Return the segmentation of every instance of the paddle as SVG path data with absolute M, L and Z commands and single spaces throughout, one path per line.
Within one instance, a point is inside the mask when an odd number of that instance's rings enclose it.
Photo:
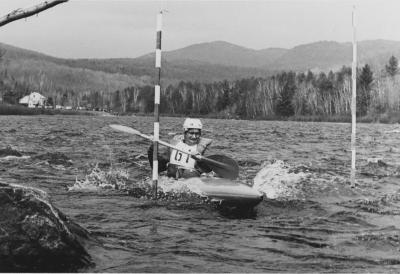
M 211 156 L 204 157 L 199 161 L 198 162 L 199 167 L 203 169 L 207 172 L 207 169 L 203 166 L 209 167 L 208 171 L 210 169 L 216 173 L 219 177 L 231 179 L 233 180 L 237 178 L 239 174 L 239 167 L 236 161 L 229 157 L 224 155 L 209 155 Z M 212 160 L 212 162 L 209 161 Z M 223 164 L 223 166 L 220 165 Z
M 232 179 L 236 179 L 239 173 L 239 169 L 238 165 L 235 160 L 223 155 L 213 155 L 206 157 L 201 155 L 197 155 L 191 154 L 191 156 L 199 162 L 200 167 L 206 170 L 210 170 L 214 171 L 218 176 L 225 178 Z M 111 124 L 110 127 L 116 130 L 131 134 L 137 135 L 148 140 L 153 141 L 153 137 L 149 135 L 144 134 L 130 127 L 115 124 Z M 187 152 L 175 147 L 175 146 L 161 140 L 158 140 L 158 143 L 168 147 L 182 152 L 187 154 Z

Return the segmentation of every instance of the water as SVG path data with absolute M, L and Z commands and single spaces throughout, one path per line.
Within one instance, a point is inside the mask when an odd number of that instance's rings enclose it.
M 267 196 L 252 214 L 241 216 L 229 215 L 195 199 L 178 197 L 155 202 L 142 195 L 128 195 L 127 189 L 145 190 L 150 171 L 146 156 L 148 141 L 110 129 L 107 125 L 115 123 L 134 127 L 144 133 L 152 133 L 152 119 L 147 117 L 27 116 L 0 116 L 1 149 L 9 146 L 24 156 L 0 157 L 0 180 L 43 189 L 50 195 L 55 206 L 92 233 L 98 242 L 88 243 L 86 247 L 96 263 L 95 268 L 83 270 L 93 272 L 353 272 L 400 272 L 400 196 L 398 182 L 400 175 L 400 125 L 358 124 L 357 129 L 357 186 L 352 189 L 349 179 L 351 161 L 350 144 L 351 124 L 248 121 L 203 119 L 205 136 L 215 140 L 208 154 L 225 154 L 237 160 L 240 166 L 240 180 L 259 189 Z M 161 117 L 161 140 L 170 140 L 172 133 L 179 133 L 183 119 Z

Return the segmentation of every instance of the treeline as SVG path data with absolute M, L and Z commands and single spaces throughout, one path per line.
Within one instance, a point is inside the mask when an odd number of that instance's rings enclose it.
M 176 85 L 170 85 L 161 91 L 161 102 L 160 109 L 161 113 L 173 115 L 209 115 L 227 118 L 265 119 L 273 117 L 302 116 L 318 115 L 323 116 L 347 115 L 351 113 L 351 68 L 345 67 L 336 72 L 314 74 L 311 70 L 306 73 L 283 72 L 271 77 L 263 78 L 251 78 L 234 81 L 223 81 L 207 84 L 196 82 L 181 82 Z M 357 116 L 364 116 L 368 114 L 400 110 L 400 84 L 397 74 L 397 60 L 393 57 L 385 69 L 385 73 L 375 76 L 368 64 L 358 69 L 357 76 Z M 114 92 L 108 100 L 110 108 L 120 112 L 136 112 L 149 113 L 153 111 L 154 105 L 154 89 L 151 85 L 143 87 L 133 87 Z
M 233 81 L 223 81 L 208 83 L 192 82 L 188 81 L 163 87 L 161 91 L 161 99 L 160 112 L 167 115 L 197 115 L 227 118 L 260 119 L 268 119 L 272 117 L 305 116 L 337 116 L 351 114 L 351 68 L 343 67 L 339 71 L 326 73 L 322 72 L 317 74 L 310 71 L 304 73 L 282 72 L 270 77 L 255 77 Z M 69 105 L 73 107 L 83 106 L 92 109 L 104 109 L 112 112 L 125 113 L 149 113 L 154 111 L 154 87 L 149 85 L 131 87 L 114 91 L 98 91 L 94 90 L 80 91 L 59 88 L 55 86 L 47 89 L 52 91 L 41 93 L 48 97 L 48 104 Z M 358 68 L 357 79 L 357 115 L 363 116 L 373 113 L 381 113 L 400 110 L 400 82 L 397 75 L 398 69 L 398 61 L 393 55 L 381 73 L 375 75 L 368 64 Z M 17 103 L 18 99 L 32 91 L 32 84 L 28 81 L 18 81 L 3 74 L 0 83 L 0 90 L 5 90 L 2 95 L 3 101 L 7 103 Z M 45 80 L 39 87 L 38 91 L 46 89 Z

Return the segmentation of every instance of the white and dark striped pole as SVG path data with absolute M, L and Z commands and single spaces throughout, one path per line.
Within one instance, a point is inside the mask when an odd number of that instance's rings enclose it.
M 157 199 L 158 177 L 158 152 L 159 130 L 159 115 L 160 95 L 161 85 L 160 87 L 161 77 L 161 48 L 162 26 L 162 12 L 161 10 L 157 17 L 156 40 L 155 62 L 156 74 L 155 94 L 154 99 L 154 132 L 153 137 L 154 135 L 153 142 L 153 166 L 152 173 L 153 191 L 153 195 L 154 199 Z
M 356 28 L 355 7 L 354 5 L 352 15 L 353 37 L 353 51 L 352 74 L 352 98 L 351 102 L 352 122 L 351 147 L 351 152 L 352 156 L 351 163 L 351 174 L 350 179 L 352 187 L 355 187 L 356 181 L 355 177 L 356 169 L 356 86 L 357 80 L 356 82 L 357 70 L 357 53 L 356 32 Z

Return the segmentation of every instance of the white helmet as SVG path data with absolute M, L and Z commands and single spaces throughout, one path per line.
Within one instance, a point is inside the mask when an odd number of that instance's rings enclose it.
M 183 128 L 185 132 L 186 131 L 189 129 L 194 128 L 192 129 L 197 129 L 201 130 L 202 128 L 202 124 L 200 120 L 201 119 L 198 119 L 186 118 L 183 124 Z

